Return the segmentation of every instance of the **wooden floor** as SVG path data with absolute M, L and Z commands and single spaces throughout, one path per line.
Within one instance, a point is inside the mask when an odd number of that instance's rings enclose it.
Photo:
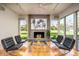
M 76 51 L 75 49 L 71 49 L 73 50 L 67 54 L 64 54 L 68 52 L 68 51 L 60 49 L 53 43 L 51 42 L 46 42 L 47 44 L 42 43 L 44 42 L 34 42 L 31 46 L 30 43 L 32 42 L 27 42 L 25 43 L 24 43 L 22 47 L 17 50 L 7 52 L 6 53 L 4 49 L 0 49 L 0 56 L 78 56 L 79 55 L 78 51 Z

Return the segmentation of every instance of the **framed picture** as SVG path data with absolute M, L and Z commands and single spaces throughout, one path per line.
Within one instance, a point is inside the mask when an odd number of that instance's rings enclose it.
M 47 19 L 43 18 L 39 18 L 35 19 L 31 19 L 31 29 L 47 29 Z

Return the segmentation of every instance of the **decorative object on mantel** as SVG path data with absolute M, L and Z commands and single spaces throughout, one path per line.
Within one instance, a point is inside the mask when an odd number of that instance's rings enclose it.
M 37 41 L 40 41 L 41 39 L 41 35 L 39 33 L 36 38 Z

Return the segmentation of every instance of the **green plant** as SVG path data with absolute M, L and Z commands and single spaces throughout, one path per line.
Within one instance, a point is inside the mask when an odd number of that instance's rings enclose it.
M 51 31 L 47 30 L 47 37 L 50 37 L 50 32 Z

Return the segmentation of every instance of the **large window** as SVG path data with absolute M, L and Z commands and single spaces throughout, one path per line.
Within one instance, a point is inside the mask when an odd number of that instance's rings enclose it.
M 52 39 L 56 39 L 57 38 L 58 30 L 58 20 L 50 20 L 50 36 Z
M 64 18 L 60 19 L 60 28 L 59 26 L 60 30 L 59 28 L 60 33 L 58 34 L 63 35 L 64 35 L 64 27 L 65 29 L 64 22 Z
M 20 30 L 20 35 L 22 39 L 27 39 L 28 35 L 28 29 L 27 24 L 27 20 L 22 18 L 22 19 L 19 20 Z
M 74 14 L 72 14 L 66 17 L 66 36 L 72 38 L 73 38 L 74 32 Z
M 77 12 L 77 39 L 79 39 L 79 12 Z

